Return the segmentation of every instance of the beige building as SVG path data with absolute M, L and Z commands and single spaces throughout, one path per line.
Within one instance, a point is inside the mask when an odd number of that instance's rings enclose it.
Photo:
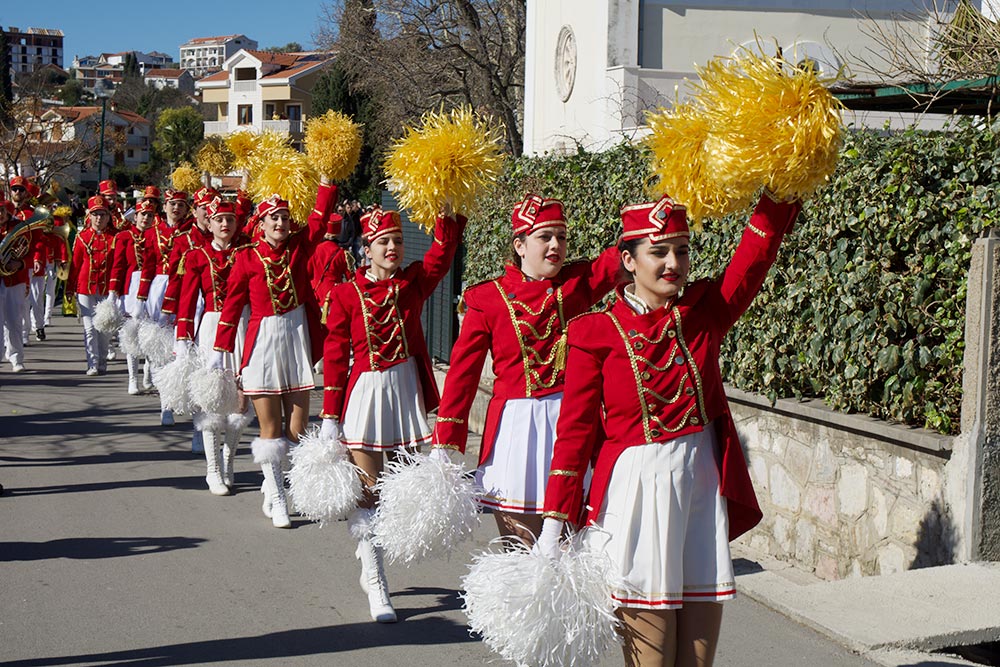
M 933 22 L 921 0 L 747 0 L 737 3 L 723 0 L 527 0 L 524 149 L 527 154 L 574 149 L 578 144 L 588 148 L 601 148 L 642 134 L 645 111 L 670 104 L 685 93 L 685 80 L 696 79 L 695 66 L 745 46 L 781 52 L 795 62 L 808 59 L 819 65 L 822 73 L 833 76 L 842 67 L 857 79 L 863 68 L 851 56 L 876 60 L 887 50 L 873 34 L 903 32 L 925 42 L 914 50 L 925 48 L 934 35 Z M 851 115 L 846 121 L 872 126 L 913 121 L 898 114 L 869 112 Z
M 301 142 L 303 121 L 311 114 L 311 92 L 318 78 L 332 59 L 332 54 L 315 52 L 284 54 L 241 50 L 225 61 L 222 71 L 195 82 L 209 119 L 205 123 L 205 135 L 222 135 L 242 130 L 257 132 L 271 130 L 289 134 L 295 146 Z

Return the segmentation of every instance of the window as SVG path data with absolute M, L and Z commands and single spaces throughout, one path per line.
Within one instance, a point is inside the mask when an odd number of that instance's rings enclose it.
M 289 120 L 294 121 L 301 121 L 301 105 L 297 104 L 287 104 L 286 109 L 287 115 Z
M 265 109 L 264 116 L 265 120 L 273 120 L 276 112 L 275 105 L 272 103 L 265 103 Z
M 130 158 L 134 158 L 134 150 L 132 149 L 128 149 L 127 152 L 127 157 Z
M 252 112 L 252 105 L 238 105 L 237 109 L 238 123 L 240 125 L 249 125 L 253 123 Z

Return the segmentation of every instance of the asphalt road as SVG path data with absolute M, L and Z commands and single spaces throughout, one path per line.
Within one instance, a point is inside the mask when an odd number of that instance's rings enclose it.
M 127 396 L 124 360 L 111 361 L 107 377 L 85 377 L 80 325 L 72 318 L 56 317 L 46 342 L 33 342 L 26 352 L 27 372 L 14 376 L 6 363 L 0 373 L 0 482 L 6 489 L 0 500 L 0 667 L 41 667 L 71 665 L 270 665 L 408 667 L 503 663 L 467 630 L 457 590 L 467 561 L 462 557 L 405 568 L 389 566 L 388 577 L 400 623 L 384 626 L 369 621 L 366 600 L 358 585 L 354 546 L 344 523 L 323 528 L 299 519 L 290 530 L 276 530 L 260 512 L 260 473 L 249 456 L 250 428 L 237 461 L 237 494 L 215 498 L 205 490 L 203 459 L 189 453 L 190 422 L 182 417 L 175 428 L 159 427 L 156 396 Z M 742 665 L 859 667 L 873 664 L 743 596 L 727 605 L 717 666 Z M 494 535 L 493 521 L 486 516 L 469 550 L 483 548 Z M 603 665 L 622 665 L 617 654 L 608 656 Z M 312 397 L 317 412 L 321 397 Z

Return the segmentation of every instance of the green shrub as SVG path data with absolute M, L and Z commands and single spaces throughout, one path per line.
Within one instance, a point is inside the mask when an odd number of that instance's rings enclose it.
M 962 121 L 950 133 L 854 131 L 847 137 L 839 167 L 830 185 L 811 200 L 784 244 L 777 263 L 760 295 L 726 340 L 723 349 L 723 375 L 734 386 L 770 397 L 820 397 L 832 408 L 955 434 L 959 423 L 963 363 L 966 285 L 972 243 L 984 228 L 998 226 L 998 165 L 1000 161 L 1000 130 Z M 592 256 L 615 241 L 620 232 L 619 207 L 643 201 L 648 157 L 642 148 L 623 145 L 607 152 L 521 158 L 510 163 L 505 176 L 465 232 L 468 252 L 464 277 L 468 285 L 497 275 L 509 251 L 510 209 L 528 191 L 563 199 L 569 216 L 570 256 Z M 692 237 L 694 277 L 718 274 L 731 254 L 747 216 L 707 222 L 704 231 Z

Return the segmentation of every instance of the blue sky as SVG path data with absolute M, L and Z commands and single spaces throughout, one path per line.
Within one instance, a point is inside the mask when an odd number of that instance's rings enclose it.
M 257 41 L 260 47 L 281 46 L 294 40 L 309 49 L 325 0 L 287 0 L 283 1 L 245 0 L 237 2 L 219 2 L 215 0 L 173 0 L 167 4 L 154 1 L 104 4 L 79 0 L 47 0 L 43 2 L 4 2 L 0 14 L 0 23 L 6 29 L 13 25 L 23 30 L 29 27 L 62 29 L 64 35 L 64 67 L 69 68 L 75 55 L 97 55 L 102 52 L 143 51 L 159 51 L 178 58 L 180 45 L 191 38 L 241 33 Z M 143 7 L 150 9 L 143 14 Z

